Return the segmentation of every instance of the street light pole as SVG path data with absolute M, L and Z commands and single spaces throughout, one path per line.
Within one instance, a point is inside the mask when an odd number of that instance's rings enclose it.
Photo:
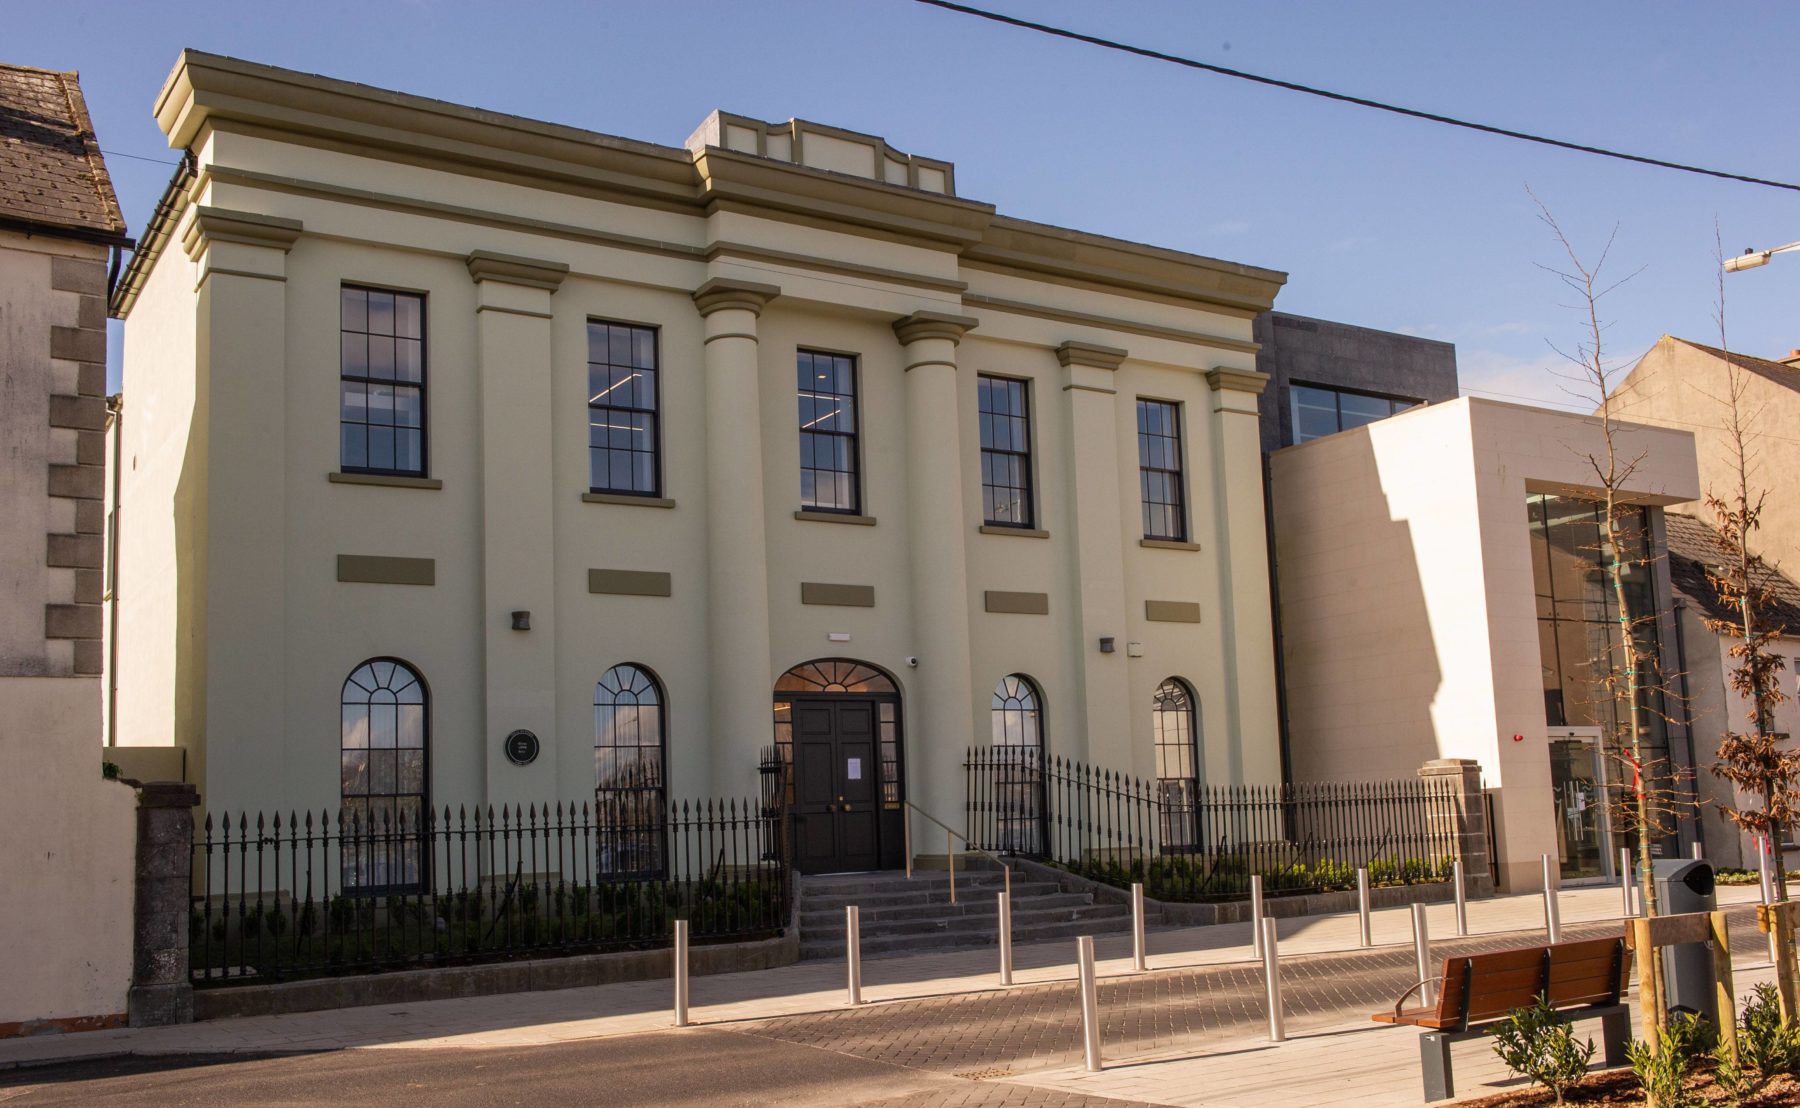
M 1800 242 L 1796 242 L 1761 251 L 1747 248 L 1743 254 L 1724 260 L 1723 267 L 1726 272 L 1735 272 L 1759 267 L 1768 264 L 1774 254 L 1800 249 Z

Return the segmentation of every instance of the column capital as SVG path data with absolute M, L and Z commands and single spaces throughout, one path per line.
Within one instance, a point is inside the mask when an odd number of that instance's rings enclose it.
M 1066 341 L 1056 348 L 1056 355 L 1060 365 L 1064 367 L 1080 366 L 1110 371 L 1116 371 L 1129 353 L 1124 349 L 1071 340 Z
M 953 344 L 959 343 L 964 334 L 978 326 L 978 320 L 971 317 L 933 311 L 917 311 L 895 321 L 893 327 L 896 337 L 904 345 L 927 339 L 947 339 Z
M 194 208 L 194 216 L 183 236 L 183 248 L 191 259 L 197 259 L 210 243 L 228 242 L 279 249 L 285 254 L 304 231 L 302 221 L 288 218 L 201 205 Z
M 1211 389 L 1216 392 L 1225 391 L 1236 391 L 1258 396 L 1264 391 L 1270 379 L 1268 374 L 1252 370 L 1242 370 L 1225 367 L 1216 367 L 1205 372 L 1205 377 Z
M 567 264 L 539 260 L 487 251 L 474 251 L 464 259 L 471 277 L 477 284 L 490 280 L 555 292 L 560 286 L 571 268 Z
M 775 285 L 714 276 L 692 293 L 693 300 L 703 318 L 721 310 L 732 309 L 746 310 L 758 316 L 769 301 L 780 295 L 780 288 Z

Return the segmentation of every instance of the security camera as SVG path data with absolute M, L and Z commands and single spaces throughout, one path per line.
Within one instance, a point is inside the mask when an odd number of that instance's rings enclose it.
M 915 656 L 908 656 L 904 659 L 907 667 L 916 668 L 919 664 L 919 659 Z

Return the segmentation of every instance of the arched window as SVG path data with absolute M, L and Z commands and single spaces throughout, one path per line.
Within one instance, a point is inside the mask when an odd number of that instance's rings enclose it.
M 423 878 L 420 832 L 427 808 L 428 695 L 417 671 L 397 659 L 384 658 L 367 661 L 354 670 L 343 685 L 341 699 L 341 800 L 346 839 L 343 850 L 343 884 L 346 889 L 401 889 L 418 886 Z
M 600 836 L 601 870 L 612 876 L 659 874 L 664 868 L 663 838 L 666 814 L 665 733 L 662 691 L 647 670 L 629 664 L 608 668 L 596 685 L 594 703 L 597 824 Z
M 993 774 L 991 782 L 998 846 L 1002 851 L 1034 855 L 1044 852 L 1044 742 L 1039 692 L 1029 677 L 1015 673 L 1002 679 L 992 694 L 992 722 Z
M 1199 762 L 1195 700 L 1191 688 L 1179 678 L 1172 677 L 1165 680 L 1156 691 L 1153 709 L 1155 766 L 1161 811 L 1161 827 L 1164 852 L 1189 852 L 1197 847 Z

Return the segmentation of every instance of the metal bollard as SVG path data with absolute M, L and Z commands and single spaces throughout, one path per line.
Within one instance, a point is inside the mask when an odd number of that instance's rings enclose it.
M 1000 985 L 1011 985 L 1013 981 L 1012 930 L 1010 892 L 998 893 L 998 936 L 1000 959 Z
M 1431 970 L 1428 927 L 1425 905 L 1415 903 L 1411 907 L 1417 974 L 1417 980 L 1428 983 L 1422 987 L 1422 1000 L 1426 1007 L 1436 1004 L 1436 986 Z
M 1552 867 L 1551 856 L 1545 852 L 1542 856 L 1542 870 L 1544 885 L 1544 906 L 1545 924 L 1549 941 L 1553 944 L 1560 941 L 1560 925 L 1559 906 L 1557 896 L 1557 876 Z
M 1264 918 L 1263 886 L 1261 875 L 1252 875 L 1250 879 L 1251 885 L 1251 918 L 1253 955 L 1260 959 L 1263 955 L 1263 939 L 1262 922 Z
M 1455 919 L 1458 937 L 1466 937 L 1468 933 L 1467 906 L 1463 862 L 1458 860 L 1453 863 L 1453 873 L 1455 905 Z
M 854 905 L 846 906 L 847 989 L 849 1005 L 856 1006 L 862 1004 L 860 962 L 860 929 L 859 908 Z
M 675 920 L 674 928 L 674 1026 L 685 1027 L 689 1025 L 689 961 L 688 954 L 689 922 L 685 920 Z
M 1276 920 L 1267 919 L 1260 922 L 1263 935 L 1262 958 L 1265 976 L 1270 1041 L 1277 1042 L 1285 1041 L 1285 1022 L 1279 975 Z
M 1619 870 L 1622 893 L 1622 913 L 1624 917 L 1629 918 L 1633 916 L 1631 851 L 1629 847 L 1622 847 L 1619 851 Z
M 1775 902 L 1774 878 L 1772 873 L 1768 834 L 1764 832 L 1757 836 L 1759 860 L 1759 874 L 1761 898 L 1763 904 L 1768 905 Z M 1771 964 L 1780 964 L 1780 936 L 1772 927 L 1768 934 L 1768 951 Z
M 1082 1013 L 1084 1046 L 1086 1069 L 1091 1072 L 1099 1072 L 1102 1068 L 1100 1049 L 1100 1031 L 1097 1007 L 1097 990 L 1093 938 L 1089 936 L 1078 937 L 1078 972 Z
M 1133 950 L 1134 970 L 1147 971 L 1147 956 L 1144 899 L 1144 892 L 1142 883 L 1132 883 Z
M 1357 878 L 1358 907 L 1360 930 L 1360 942 L 1362 947 L 1367 948 L 1372 946 L 1371 898 L 1368 871 L 1366 867 L 1360 867 L 1356 870 Z

